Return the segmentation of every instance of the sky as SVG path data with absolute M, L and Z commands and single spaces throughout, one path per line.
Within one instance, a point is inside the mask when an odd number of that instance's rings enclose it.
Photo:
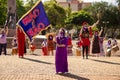
M 116 0 L 82 0 L 85 2 L 98 2 L 103 1 L 108 2 L 114 4 L 116 4 Z
M 116 5 L 116 0 L 82 0 L 85 2 L 96 2 L 105 1 Z M 48 0 L 42 0 L 43 2 Z M 28 0 L 24 0 L 22 1 L 26 1 Z

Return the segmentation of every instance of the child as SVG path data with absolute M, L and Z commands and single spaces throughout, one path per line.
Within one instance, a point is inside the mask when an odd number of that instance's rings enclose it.
M 47 44 L 47 40 L 45 39 L 42 43 L 41 47 L 42 45 L 42 51 L 44 56 L 48 55 Z
M 33 45 L 33 40 L 30 44 L 30 53 L 32 53 L 33 54 L 36 48 L 34 44 Z
M 17 46 L 17 42 L 16 38 L 13 38 L 12 43 L 12 55 L 17 55 L 17 51 L 18 47 Z
M 54 55 L 53 49 L 54 51 L 54 46 L 53 35 L 49 34 L 51 35 L 48 36 L 47 43 L 48 54 L 49 56 L 51 51 L 52 55 Z
M 112 44 L 111 43 L 111 39 L 109 39 L 107 43 L 107 47 L 106 56 L 110 57 L 111 55 Z

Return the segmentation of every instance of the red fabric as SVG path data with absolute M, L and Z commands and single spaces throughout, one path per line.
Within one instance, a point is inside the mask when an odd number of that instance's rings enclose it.
M 43 56 L 44 55 L 48 55 L 47 52 L 47 47 L 42 47 Z
M 31 45 L 30 47 L 33 52 L 36 48 L 35 45 Z
M 79 48 L 80 47 L 84 44 L 80 41 L 78 43 Z
M 70 37 L 68 40 L 68 45 L 72 45 L 72 41 Z
M 82 38 L 82 35 L 80 35 L 82 44 L 84 46 L 89 46 L 90 45 L 90 41 L 89 38 Z
M 25 44 L 24 46 L 25 42 L 25 35 L 22 30 L 18 29 L 17 28 L 17 32 L 18 42 L 18 53 L 19 57 L 23 57 L 24 55 L 24 50 Z

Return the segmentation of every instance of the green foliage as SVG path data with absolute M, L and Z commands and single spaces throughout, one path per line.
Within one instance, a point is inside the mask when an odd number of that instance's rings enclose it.
M 81 11 L 73 13 L 66 19 L 66 24 L 72 24 L 76 25 L 81 26 L 83 22 L 88 22 L 90 24 L 94 23 L 93 22 L 93 18 L 85 11 L 81 10 Z
M 5 21 L 6 21 L 7 13 L 7 0 L 0 0 L 0 25 L 4 25 Z M 19 19 L 26 11 L 24 6 L 22 5 L 24 4 L 22 0 L 16 0 L 16 5 L 17 9 L 16 10 L 17 18 Z
M 6 19 L 7 7 L 7 1 L 5 0 L 0 0 L 0 25 L 4 25 Z
M 98 31 L 100 30 L 96 27 L 93 27 L 92 29 L 93 33 L 94 31 Z
M 52 26 L 54 26 L 56 28 L 63 27 L 65 23 L 66 15 L 65 9 L 58 5 L 55 0 L 50 0 L 52 1 L 47 2 L 44 4 L 46 13 L 47 13 L 49 19 Z
M 25 3 L 25 7 L 26 11 L 30 10 L 33 6 L 38 0 L 27 0 L 26 5 Z
M 17 18 L 20 19 L 27 11 L 26 12 L 24 5 L 23 7 L 24 2 L 21 0 L 16 0 L 16 2 L 17 6 L 16 4 L 17 9 L 16 10 Z
M 103 16 L 102 21 L 109 21 L 108 27 L 113 27 L 114 25 L 114 28 L 118 28 L 117 25 L 120 25 L 120 13 L 117 8 L 118 7 L 110 6 L 108 7 L 110 8 L 105 11 Z
M 117 28 L 117 25 L 120 25 L 120 12 L 118 10 L 117 6 L 109 4 L 106 2 L 97 2 L 93 3 L 93 5 L 89 6 L 90 7 L 83 9 L 88 12 L 93 16 L 95 20 L 99 19 L 100 21 L 99 26 L 106 26 L 108 28 L 114 28 L 112 27 Z M 103 22 L 109 21 L 109 24 L 106 24 L 102 22 L 105 21 Z
M 108 8 L 108 4 L 109 3 L 105 2 L 101 1 L 103 2 L 96 2 L 94 3 L 90 6 L 83 9 L 84 10 L 88 12 L 89 14 L 90 12 L 91 17 L 92 15 L 95 20 L 101 19 L 104 14 L 104 11 Z

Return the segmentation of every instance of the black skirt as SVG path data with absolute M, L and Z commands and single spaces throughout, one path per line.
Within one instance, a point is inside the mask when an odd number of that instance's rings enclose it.
M 100 48 L 99 41 L 99 37 L 97 36 L 95 36 L 93 40 L 92 47 L 92 53 L 95 54 L 100 53 Z

